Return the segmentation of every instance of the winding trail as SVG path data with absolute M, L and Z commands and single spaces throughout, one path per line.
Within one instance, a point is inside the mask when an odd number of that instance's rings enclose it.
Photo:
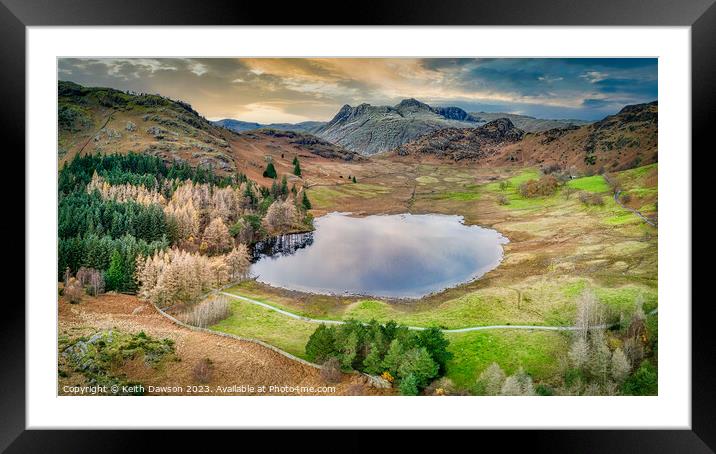
M 575 331 L 581 329 L 576 326 L 560 326 L 538 325 L 485 325 L 454 329 L 440 329 L 445 333 L 460 333 L 476 331 L 502 329 L 536 330 L 551 331 Z M 344 324 L 346 321 L 338 320 L 316 319 L 302 316 L 250 298 L 222 291 L 220 294 L 272 310 L 288 317 L 299 320 L 312 323 L 321 323 L 337 325 Z M 596 325 L 594 328 L 601 329 L 608 329 L 616 324 Z M 425 330 L 425 327 L 407 326 L 412 330 Z M 649 312 L 648 316 L 658 312 L 658 308 Z
M 620 207 L 633 213 L 639 217 L 648 224 L 654 227 L 657 227 L 656 222 L 648 218 L 639 211 L 633 208 L 631 208 L 622 203 L 620 199 L 621 189 L 615 191 L 613 197 L 615 201 Z M 613 182 L 605 173 L 603 177 L 606 182 L 611 185 Z
M 623 204 L 619 197 L 622 191 L 619 190 L 614 193 L 614 200 L 623 208 L 635 214 L 651 226 L 656 227 L 656 223 L 648 218 L 637 210 L 629 207 Z

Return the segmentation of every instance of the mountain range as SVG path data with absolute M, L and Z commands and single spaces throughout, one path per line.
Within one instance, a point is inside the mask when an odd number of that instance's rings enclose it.
M 477 165 L 558 165 L 563 168 L 619 170 L 657 161 L 658 102 L 626 106 L 618 113 L 587 125 L 571 120 L 543 120 L 509 113 L 494 119 L 495 114 L 469 113 L 459 107 L 433 107 L 411 98 L 392 106 L 344 105 L 328 123 L 306 122 L 295 125 L 280 123 L 266 125 L 226 119 L 218 122 L 208 121 L 188 104 L 157 95 L 130 93 L 108 88 L 84 87 L 71 82 L 60 81 L 58 85 L 58 156 L 61 164 L 77 154 L 127 152 L 131 151 L 159 156 L 170 163 L 178 160 L 228 173 L 241 171 L 260 180 L 266 159 L 274 160 L 276 167 L 292 174 L 292 158 L 299 155 L 312 160 L 363 161 L 365 156 L 380 153 L 388 159 L 435 159 L 466 162 L 473 162 Z M 546 126 L 555 124 L 559 127 L 543 130 Z
M 458 107 L 434 107 L 410 97 L 393 106 L 375 106 L 368 104 L 361 104 L 357 106 L 344 105 L 329 122 L 310 121 L 293 124 L 287 123 L 264 124 L 230 119 L 225 119 L 214 122 L 214 124 L 239 132 L 264 128 L 311 133 L 364 155 L 370 155 L 390 150 L 430 132 L 446 128 L 477 127 L 499 118 L 509 118 L 516 127 L 526 132 L 539 132 L 559 127 L 588 124 L 589 122 L 578 120 L 560 120 L 540 119 L 523 115 L 503 113 L 489 113 L 485 112 L 469 113 Z

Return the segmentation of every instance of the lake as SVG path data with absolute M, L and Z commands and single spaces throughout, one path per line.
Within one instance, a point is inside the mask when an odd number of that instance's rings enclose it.
M 498 266 L 503 256 L 503 245 L 509 240 L 494 229 L 464 225 L 462 216 L 425 214 L 376 215 L 356 218 L 343 213 L 331 213 L 314 220 L 315 232 L 303 234 L 284 235 L 258 243 L 255 247 L 251 273 L 258 281 L 272 286 L 305 292 L 338 295 L 357 295 L 396 298 L 417 298 L 474 280 Z

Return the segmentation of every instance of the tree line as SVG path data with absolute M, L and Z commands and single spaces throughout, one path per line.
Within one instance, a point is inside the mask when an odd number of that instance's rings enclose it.
M 135 292 L 144 283 L 138 278 L 137 259 L 154 256 L 170 247 L 196 254 L 227 260 L 237 250 L 249 255 L 245 247 L 269 235 L 312 228 L 312 218 L 307 212 L 311 204 L 303 190 L 289 189 L 285 176 L 270 188 L 259 186 L 240 173 L 229 176 L 216 176 L 211 169 L 193 168 L 181 161 L 169 166 L 157 157 L 131 153 L 127 154 L 77 156 L 59 171 L 58 232 L 58 279 L 68 281 L 68 277 L 83 268 L 99 273 L 105 281 L 102 286 L 108 290 Z M 200 260 L 195 258 L 182 257 L 180 261 Z M 222 264 L 214 263 L 214 268 L 224 269 Z M 187 279 L 202 278 L 188 275 Z
M 373 375 L 380 375 L 386 380 L 397 385 L 403 395 L 416 395 L 433 381 L 445 373 L 447 361 L 453 356 L 448 350 L 449 342 L 439 328 L 434 327 L 419 331 L 411 330 L 392 321 L 382 324 L 374 320 L 366 325 L 352 319 L 339 326 L 320 325 L 310 337 L 305 349 L 309 359 L 323 364 L 325 368 L 339 368 L 344 371 L 356 370 Z

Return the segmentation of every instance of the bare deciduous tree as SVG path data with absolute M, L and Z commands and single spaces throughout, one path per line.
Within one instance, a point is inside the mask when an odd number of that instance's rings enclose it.
M 604 310 L 594 292 L 586 288 L 577 299 L 577 304 L 576 325 L 579 329 L 577 330 L 578 335 L 586 339 L 590 330 L 604 324 Z
M 506 378 L 501 389 L 500 395 L 511 396 L 529 396 L 534 395 L 534 388 L 532 379 L 521 367 L 516 373 Z
M 628 359 L 624 353 L 621 348 L 617 348 L 612 352 L 611 365 L 611 374 L 613 379 L 618 383 L 622 383 L 626 379 L 629 374 L 631 370 L 631 366 Z
M 499 365 L 493 362 L 480 374 L 478 381 L 481 385 L 485 394 L 488 395 L 496 395 L 500 394 L 506 375 Z
M 81 267 L 77 272 L 76 276 L 83 288 L 87 288 L 92 296 L 96 296 L 101 293 L 104 293 L 105 289 L 105 283 L 102 271 L 92 268 Z
M 571 346 L 568 354 L 571 361 L 571 364 L 574 368 L 581 369 L 586 365 L 589 359 L 589 346 L 586 339 L 580 336 L 575 338 Z

